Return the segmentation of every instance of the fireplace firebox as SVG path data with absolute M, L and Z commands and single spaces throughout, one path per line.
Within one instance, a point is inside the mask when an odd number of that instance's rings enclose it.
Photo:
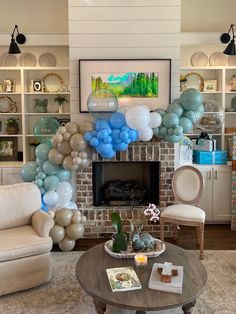
M 149 203 L 159 204 L 159 185 L 160 161 L 138 161 L 114 162 L 107 161 L 103 162 L 92 162 L 92 177 L 93 199 L 93 206 L 124 206 L 129 205 L 133 202 L 138 205 L 146 205 Z

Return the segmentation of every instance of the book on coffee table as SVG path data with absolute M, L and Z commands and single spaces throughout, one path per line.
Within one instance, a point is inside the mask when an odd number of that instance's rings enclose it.
M 106 269 L 107 274 L 110 285 L 113 292 L 122 291 L 127 291 L 140 289 L 143 287 L 142 286 L 138 277 L 133 267 L 131 266 L 129 267 L 123 267 Z
M 172 265 L 171 267 L 176 270 L 177 268 L 178 275 L 176 276 L 171 276 L 171 282 L 167 283 L 168 282 L 162 282 L 161 279 L 161 275 L 162 274 L 158 273 L 158 268 L 163 268 L 165 264 L 158 263 L 154 263 L 149 281 L 149 283 L 148 288 L 166 292 L 178 293 L 180 294 L 182 293 L 183 277 L 183 266 L 176 266 Z

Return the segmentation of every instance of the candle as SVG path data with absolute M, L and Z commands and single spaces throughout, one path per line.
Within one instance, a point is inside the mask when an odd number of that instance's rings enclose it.
M 143 267 L 147 266 L 147 256 L 145 254 L 139 253 L 140 254 L 136 254 L 134 258 L 136 267 Z

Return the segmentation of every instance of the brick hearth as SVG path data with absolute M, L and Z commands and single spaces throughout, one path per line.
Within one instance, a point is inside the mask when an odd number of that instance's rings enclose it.
M 139 222 L 143 222 L 144 230 L 150 233 L 155 237 L 159 237 L 159 224 L 150 223 L 143 214 L 144 206 L 135 208 L 131 211 L 129 206 L 118 206 L 96 207 L 92 205 L 93 201 L 92 180 L 92 166 L 89 167 L 78 171 L 77 178 L 77 203 L 82 212 L 87 216 L 87 220 L 84 237 L 87 238 L 110 238 L 114 230 L 111 225 L 111 218 L 110 216 L 112 211 L 117 211 L 120 213 L 123 220 L 128 219 L 125 228 L 129 232 L 129 220 L 135 223 Z M 120 162 L 125 161 L 160 161 L 160 203 L 158 207 L 163 208 L 173 203 L 174 200 L 171 188 L 171 180 L 174 170 L 174 145 L 170 143 L 154 139 L 149 142 L 137 142 L 130 145 L 127 151 L 115 154 L 117 155 L 112 161 Z M 95 161 L 105 161 L 97 153 L 93 153 L 92 160 Z M 171 236 L 172 231 L 168 225 L 166 227 L 166 236 Z

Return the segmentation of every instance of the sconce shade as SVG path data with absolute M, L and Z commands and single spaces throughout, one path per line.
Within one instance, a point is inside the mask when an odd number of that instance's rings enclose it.
M 11 42 L 10 44 L 8 53 L 11 54 L 17 54 L 21 53 L 21 52 L 16 42 L 15 41 L 15 40 L 12 36 Z
M 229 44 L 223 52 L 224 54 L 229 55 L 236 55 L 236 53 L 235 42 L 234 37 Z

